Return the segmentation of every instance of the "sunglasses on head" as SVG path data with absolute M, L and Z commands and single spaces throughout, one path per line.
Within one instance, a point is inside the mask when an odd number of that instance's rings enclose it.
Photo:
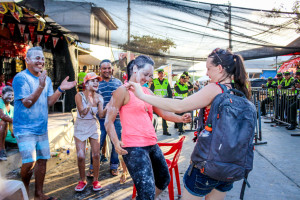
M 222 63 L 222 59 L 220 58 L 218 54 L 226 54 L 226 50 L 218 48 L 217 48 L 213 50 L 211 54 L 209 54 L 209 57 L 216 55 L 217 57 L 220 61 L 220 63 Z

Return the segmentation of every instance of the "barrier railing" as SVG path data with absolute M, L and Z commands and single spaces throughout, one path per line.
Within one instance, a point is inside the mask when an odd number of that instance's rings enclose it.
M 261 88 L 252 88 L 252 101 L 256 106 L 258 113 L 258 135 L 257 137 L 260 141 L 261 137 L 261 115 L 272 121 L 264 123 L 276 123 L 275 127 L 283 125 L 289 126 L 294 125 L 300 128 L 299 122 L 300 120 L 300 115 L 298 114 L 298 110 L 300 107 L 300 98 L 298 98 L 298 94 L 300 94 L 300 91 L 288 89 L 266 88 L 267 89 Z M 300 134 L 290 134 L 296 136 L 300 135 Z

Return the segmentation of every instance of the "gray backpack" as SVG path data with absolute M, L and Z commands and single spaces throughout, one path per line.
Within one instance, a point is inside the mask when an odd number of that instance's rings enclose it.
M 242 92 L 234 89 L 229 90 L 223 85 L 219 84 L 223 91 L 223 93 L 217 95 L 213 101 L 207 121 L 205 125 L 212 124 L 212 131 L 208 137 L 198 137 L 197 142 L 192 154 L 191 159 L 195 167 L 201 170 L 202 173 L 212 178 L 217 180 L 231 182 L 240 180 L 246 177 L 253 167 L 253 158 L 254 154 L 253 149 L 253 143 L 257 113 L 254 104 L 249 101 Z M 239 96 L 229 93 L 231 92 L 237 93 L 242 96 Z

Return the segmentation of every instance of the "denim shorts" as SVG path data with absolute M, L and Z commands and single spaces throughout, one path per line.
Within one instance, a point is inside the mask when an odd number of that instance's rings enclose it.
M 36 161 L 40 159 L 49 159 L 50 157 L 50 150 L 49 146 L 48 133 L 46 133 L 42 135 L 23 135 L 16 137 L 19 149 L 20 154 L 22 158 L 22 163 L 28 163 Z
M 214 189 L 215 189 L 221 192 L 226 192 L 230 191 L 233 187 L 233 182 L 229 182 L 219 181 L 211 178 L 201 173 L 199 169 L 193 167 L 192 171 L 190 175 L 187 174 L 192 166 L 193 165 L 190 165 L 185 174 L 183 178 L 184 186 L 190 194 L 200 197 L 206 196 L 208 194 Z

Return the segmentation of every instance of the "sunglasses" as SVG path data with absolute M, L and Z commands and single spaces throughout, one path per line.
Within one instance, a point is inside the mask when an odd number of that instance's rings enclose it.
M 222 59 L 220 58 L 218 54 L 226 54 L 227 51 L 223 49 L 217 48 L 213 50 L 211 54 L 209 54 L 209 57 L 216 55 L 217 57 L 220 61 L 220 63 L 222 63 Z

